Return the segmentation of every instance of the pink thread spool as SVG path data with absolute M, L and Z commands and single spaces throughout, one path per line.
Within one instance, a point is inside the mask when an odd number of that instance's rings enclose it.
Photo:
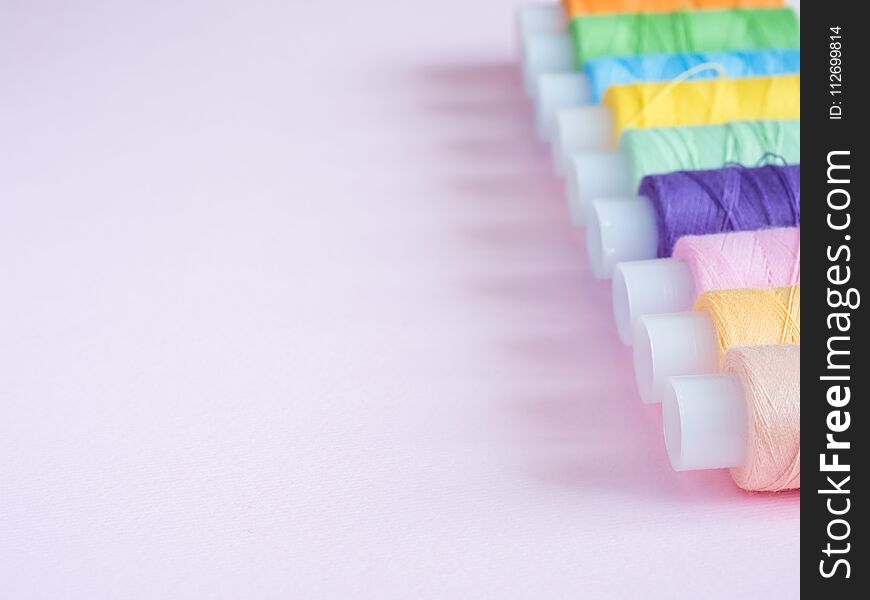
M 689 311 L 696 298 L 705 291 L 726 289 L 780 287 L 800 283 L 800 228 L 779 228 L 770 230 L 737 232 L 682 237 L 675 246 L 672 258 L 623 262 L 616 265 L 612 286 L 614 315 L 621 340 L 631 346 L 638 321 L 644 315 Z
M 733 479 L 742 488 L 753 491 L 779 491 L 800 488 L 800 345 L 738 346 L 727 353 L 722 374 L 670 378 L 663 404 L 663 424 L 665 441 L 672 466 L 676 471 L 722 468 L 730 468 Z

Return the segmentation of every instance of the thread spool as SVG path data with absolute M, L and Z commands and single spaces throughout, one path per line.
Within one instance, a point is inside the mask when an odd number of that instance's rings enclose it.
M 641 317 L 636 331 L 633 352 L 636 381 L 641 398 L 646 403 L 661 403 L 668 377 L 717 373 L 721 358 L 727 350 L 735 346 L 792 343 L 800 343 L 800 285 L 781 288 L 721 290 L 706 292 L 699 297 L 692 312 L 651 315 Z
M 686 10 L 742 8 L 778 8 L 783 6 L 782 0 L 619 0 L 574 0 L 546 5 L 534 4 L 521 6 L 516 9 L 517 32 L 520 45 L 524 46 L 528 37 L 536 33 L 566 33 L 568 18 L 590 14 L 615 13 L 668 12 L 682 9 Z
M 576 153 L 615 148 L 622 132 L 630 128 L 675 127 L 724 123 L 736 120 L 769 119 L 795 119 L 800 117 L 800 75 L 782 75 L 781 76 L 670 82 L 639 83 L 615 86 L 608 89 L 600 105 L 564 109 L 557 112 L 554 158 L 564 164 L 556 167 L 561 173 L 567 170 L 566 162 Z
M 724 374 L 715 375 L 674 377 L 669 380 L 662 407 L 664 436 L 671 465 L 677 471 L 704 469 L 730 468 L 733 479 L 741 488 L 752 491 L 779 491 L 800 488 L 800 345 L 764 345 L 733 348 L 727 354 L 723 365 Z
M 638 196 L 633 198 L 611 198 L 598 200 L 593 203 L 593 213 L 586 231 L 587 256 L 594 276 L 598 279 L 610 278 L 617 263 L 621 262 L 654 258 L 659 242 L 655 209 L 651 201 L 644 197 Z
M 575 67 L 573 51 L 573 43 L 569 35 L 549 32 L 530 33 L 522 47 L 521 52 L 521 68 L 526 94 L 534 99 L 537 89 L 537 79 L 541 74 L 548 73 L 571 72 Z
M 532 35 L 540 33 L 564 33 L 567 27 L 568 17 L 563 6 L 556 4 L 551 5 L 531 4 L 518 7 L 515 14 L 518 40 L 521 47 L 525 46 L 526 40 Z
M 574 42 L 575 60 L 578 67 L 583 67 L 586 61 L 604 56 L 630 56 L 642 54 L 689 52 L 709 52 L 741 49 L 745 50 L 769 48 L 795 49 L 800 47 L 800 26 L 796 13 L 788 8 L 768 8 L 764 9 L 742 9 L 658 12 L 587 15 L 572 19 L 568 25 Z
M 613 312 L 620 338 L 624 344 L 630 345 L 640 317 L 646 315 L 689 311 L 700 293 L 713 290 L 747 288 L 782 287 L 800 283 L 800 228 L 780 228 L 760 231 L 751 231 L 683 237 L 677 241 L 671 258 L 623 262 L 616 265 L 613 278 Z
M 578 72 L 565 72 L 563 73 L 546 73 L 538 77 L 535 98 L 535 120 L 536 130 L 540 139 L 544 141 L 551 139 L 555 131 L 556 123 L 556 115 L 559 110 L 570 107 L 583 106 L 592 103 L 592 91 L 589 78 Z
M 669 12 L 679 10 L 708 10 L 732 8 L 776 8 L 784 5 L 783 0 L 562 0 L 561 4 L 564 10 L 568 15 L 577 16 L 585 14 L 593 14 L 626 12 L 630 13 L 641 12 Z
M 538 77 L 535 105 L 536 122 L 541 139 L 551 139 L 555 132 L 556 114 L 559 110 L 599 104 L 606 90 L 614 85 L 626 85 L 641 82 L 672 81 L 690 72 L 689 80 L 708 79 L 720 76 L 720 71 L 712 68 L 691 71 L 705 65 L 718 65 L 726 76 L 732 79 L 800 73 L 800 50 L 765 49 L 754 51 L 745 51 L 643 55 L 628 57 L 606 57 L 588 61 L 583 71 L 543 74 Z
M 601 102 L 606 90 L 612 86 L 631 84 L 640 82 L 673 81 L 692 69 L 705 65 L 718 65 L 728 78 L 732 79 L 800 73 L 800 49 L 760 49 L 747 51 L 743 50 L 712 52 L 660 54 L 649 54 L 630 57 L 605 57 L 588 61 L 584 69 L 590 85 L 593 103 Z M 692 73 L 691 80 L 716 78 L 720 75 L 715 69 L 705 69 Z
M 589 221 L 586 238 L 589 262 L 597 278 L 611 278 L 616 263 L 670 257 L 675 243 L 680 237 L 734 231 L 749 231 L 779 227 L 795 227 L 800 225 L 800 165 L 783 167 L 770 165 L 761 168 L 732 167 L 702 171 L 682 171 L 646 177 L 641 184 L 638 196 L 627 198 L 614 198 L 595 200 Z
M 684 312 L 690 310 L 694 299 L 694 283 L 689 265 L 682 260 L 665 258 L 648 260 L 623 262 L 615 267 L 612 288 L 613 312 L 620 340 L 626 345 L 631 345 L 640 316 L 650 314 Z
M 520 25 L 521 66 L 527 94 L 534 96 L 537 77 L 542 74 L 581 69 L 586 60 L 608 56 L 630 56 L 642 54 L 689 52 L 706 52 L 771 48 L 799 49 L 799 23 L 794 11 L 786 8 L 711 10 L 684 12 L 688 6 L 683 2 L 667 11 L 684 11 L 651 14 L 636 10 L 608 10 L 606 15 L 585 15 L 572 17 L 565 32 L 552 31 L 553 16 L 538 16 L 542 26 Z M 766 0 L 741 2 L 729 2 L 728 6 L 765 7 Z
M 779 8 L 785 4 L 780 0 L 574 0 L 548 5 L 532 4 L 518 7 L 516 11 L 518 38 L 521 45 L 525 43 L 527 36 L 536 33 L 547 32 L 558 33 L 566 31 L 569 18 L 589 14 L 655 12 L 668 12 L 678 10 L 720 9 L 737 8 Z
M 620 149 L 615 152 L 574 154 L 566 180 L 566 192 L 573 224 L 578 225 L 585 223 L 592 207 L 592 201 L 597 198 L 634 196 L 642 179 L 646 176 L 684 170 L 700 170 L 717 169 L 729 164 L 755 167 L 765 164 L 800 164 L 800 121 L 762 120 L 758 121 L 734 121 L 726 124 L 678 128 L 631 129 L 624 132 L 620 140 Z

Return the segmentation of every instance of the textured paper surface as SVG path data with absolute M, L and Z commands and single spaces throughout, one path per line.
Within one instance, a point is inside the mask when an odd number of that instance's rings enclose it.
M 62 2 L 2 2 L 0 13 L 0 595 L 9 598 L 780 598 L 797 596 L 799 496 L 752 497 L 736 489 L 725 472 L 674 474 L 667 464 L 657 408 L 642 406 L 634 391 L 629 354 L 617 341 L 607 286 L 593 281 L 543 147 L 533 140 L 532 119 L 515 67 L 511 2 L 446 0 L 424 6 L 409 2 Z

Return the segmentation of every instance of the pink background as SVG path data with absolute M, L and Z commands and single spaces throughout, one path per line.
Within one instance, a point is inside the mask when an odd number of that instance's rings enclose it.
M 513 2 L 499 0 L 418 2 L 5 1 L 0 12 L 0 597 L 21 598 L 783 598 L 798 594 L 799 495 L 750 496 L 735 488 L 726 472 L 674 474 L 666 461 L 658 408 L 642 406 L 634 390 L 629 353 L 619 345 L 609 310 L 609 286 L 593 282 L 543 146 L 536 142 L 514 61 Z

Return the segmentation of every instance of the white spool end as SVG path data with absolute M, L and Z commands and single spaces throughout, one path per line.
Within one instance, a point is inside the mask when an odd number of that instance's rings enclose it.
M 626 198 L 610 198 L 595 200 L 587 225 L 587 248 L 590 264 L 596 277 L 602 279 L 612 277 L 615 266 L 620 262 L 655 258 L 658 244 L 658 234 L 653 206 L 646 198 L 637 196 Z
M 671 465 L 675 471 L 739 467 L 746 462 L 749 433 L 748 413 L 741 385 L 733 374 L 717 375 L 685 376 L 671 378 L 666 388 L 663 403 L 663 425 L 665 441 Z
M 550 5 L 532 4 L 521 6 L 516 9 L 516 19 L 519 42 L 521 47 L 525 47 L 526 42 L 531 35 L 539 33 L 560 33 L 565 31 L 567 26 L 565 12 L 559 2 Z
M 569 35 L 564 33 L 533 33 L 527 38 L 522 55 L 522 66 L 525 88 L 528 95 L 533 98 L 536 92 L 537 77 L 544 73 L 569 72 L 575 69 L 573 44 Z
M 537 87 L 535 113 L 537 130 L 542 140 L 549 140 L 554 138 L 556 126 L 556 112 L 562 109 L 586 105 L 591 103 L 591 87 L 587 77 L 579 72 L 569 72 L 567 73 L 550 73 L 539 75 L 537 82 Z
M 638 323 L 633 351 L 635 375 L 639 393 L 644 403 L 661 403 L 664 393 L 669 377 L 717 373 L 718 368 L 718 345 L 715 328 L 712 321 L 705 312 L 683 312 L 677 313 L 642 316 Z
M 566 178 L 566 191 L 573 224 L 579 226 L 585 224 L 594 198 L 629 196 L 636 191 L 632 188 L 631 166 L 627 155 L 620 151 L 607 151 L 605 152 L 589 152 L 575 154 L 571 159 Z
M 613 275 L 613 311 L 620 338 L 625 345 L 631 345 L 639 318 L 644 315 L 687 311 L 691 309 L 695 297 L 694 281 L 690 267 L 682 260 L 669 258 L 648 260 L 621 262 L 616 265 Z
M 555 117 L 554 152 L 554 158 L 559 161 L 555 168 L 561 173 L 568 173 L 570 159 L 577 153 L 606 150 L 612 148 L 615 131 L 611 111 L 607 106 L 591 105 L 558 110 Z

